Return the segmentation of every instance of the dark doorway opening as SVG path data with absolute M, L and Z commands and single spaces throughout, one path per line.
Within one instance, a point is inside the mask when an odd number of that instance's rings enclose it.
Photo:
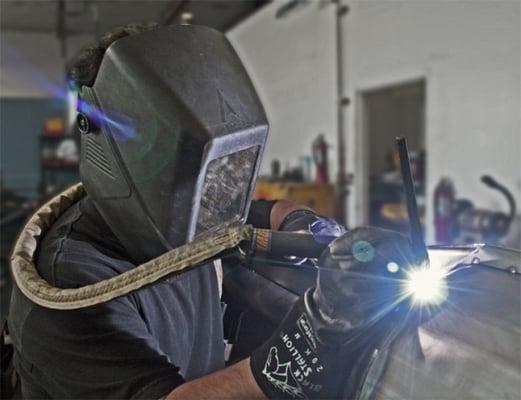
M 425 219 L 425 81 L 421 80 L 365 92 L 362 94 L 364 107 L 364 131 L 366 147 L 366 165 L 367 177 L 369 181 L 367 197 L 369 206 L 368 213 L 368 220 L 369 224 L 407 232 L 407 216 L 400 176 L 398 155 L 396 151 L 395 138 L 399 136 L 405 136 L 408 143 L 419 206 L 421 215 Z

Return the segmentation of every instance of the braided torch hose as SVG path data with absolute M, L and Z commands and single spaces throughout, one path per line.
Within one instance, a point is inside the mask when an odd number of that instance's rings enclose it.
M 172 250 L 131 270 L 111 278 L 96 283 L 73 289 L 63 289 L 52 286 L 39 275 L 34 263 L 34 254 L 39 242 L 64 211 L 82 198 L 85 194 L 81 184 L 77 184 L 63 192 L 45 204 L 30 218 L 18 239 L 11 258 L 11 268 L 15 283 L 25 296 L 35 303 L 44 307 L 62 310 L 68 310 L 88 307 L 106 302 L 152 284 L 173 273 L 177 273 L 196 266 L 226 250 L 235 247 L 244 241 L 252 241 L 255 230 L 250 226 L 230 227 Z

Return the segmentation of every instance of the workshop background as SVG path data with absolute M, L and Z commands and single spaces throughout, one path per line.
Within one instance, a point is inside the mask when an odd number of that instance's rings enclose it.
M 370 224 L 406 230 L 406 215 L 394 142 L 395 136 L 402 135 L 408 139 L 420 208 L 428 243 L 486 242 L 521 248 L 519 211 L 512 211 L 513 202 L 521 203 L 521 3 L 517 1 L 454 1 L 426 0 L 382 1 L 281 0 L 271 1 L 122 0 L 1 0 L 1 47 L 0 80 L 2 287 L 7 284 L 7 259 L 16 234 L 31 211 L 52 194 L 78 179 L 78 142 L 71 125 L 75 119 L 73 96 L 66 89 L 64 63 L 81 48 L 116 26 L 132 22 L 156 21 L 162 24 L 190 23 L 208 25 L 225 32 L 245 64 L 263 102 L 272 128 L 255 196 L 259 198 L 284 197 L 308 204 L 323 214 L 338 218 L 350 226 Z M 481 182 L 485 174 L 493 178 Z

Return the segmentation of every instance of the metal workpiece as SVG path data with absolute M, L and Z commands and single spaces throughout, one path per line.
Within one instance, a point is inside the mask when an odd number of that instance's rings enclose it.
M 429 258 L 434 261 L 447 268 L 452 268 L 457 265 L 477 265 L 495 268 L 519 274 L 521 273 L 521 251 L 519 250 L 484 244 L 471 244 L 467 245 L 443 246 L 429 246 L 428 250 Z
M 521 273 L 521 251 L 479 244 L 458 246 L 434 246 L 428 248 L 430 267 L 443 269 L 447 273 L 448 296 L 444 302 L 438 305 L 411 305 L 411 321 L 390 347 L 383 347 L 373 354 L 371 365 L 360 385 L 356 400 L 421 399 L 467 400 L 474 399 L 520 399 L 521 393 Z M 234 273 L 242 276 L 231 274 L 224 280 L 236 280 L 246 295 L 243 299 L 234 298 L 235 302 L 262 316 L 268 315 L 277 307 L 270 320 L 276 324 L 284 313 L 279 308 L 289 307 L 291 300 L 314 284 L 317 270 L 302 267 L 286 268 L 270 264 L 268 259 L 266 264 L 256 265 L 255 272 L 239 269 Z M 258 301 L 260 293 L 268 299 L 266 303 Z M 263 326 L 257 326 L 258 331 L 263 331 Z M 230 292 L 229 281 L 225 291 Z M 265 332 L 266 338 L 272 333 Z
M 436 310 L 424 311 L 433 313 L 433 317 L 414 329 L 403 332 L 389 350 L 381 352 L 374 361 L 361 392 L 359 399 L 520 399 L 521 393 L 521 274 L 512 273 L 512 269 L 521 270 L 521 252 L 481 245 L 448 248 L 436 248 L 429 251 L 431 259 L 462 258 L 470 262 L 468 268 L 456 268 L 449 278 L 450 295 L 445 303 Z M 479 264 L 471 263 L 474 258 L 479 258 Z

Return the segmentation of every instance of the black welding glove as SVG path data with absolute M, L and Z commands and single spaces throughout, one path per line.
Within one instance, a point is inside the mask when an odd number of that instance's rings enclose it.
M 250 362 L 252 372 L 258 385 L 269 398 L 313 398 L 328 399 L 354 396 L 369 364 L 373 351 L 394 338 L 399 329 L 388 316 L 395 313 L 399 301 L 402 273 L 412 258 L 408 239 L 397 232 L 370 227 L 355 229 L 334 240 L 320 257 L 316 288 L 309 289 L 293 307 L 272 337 L 251 355 Z

